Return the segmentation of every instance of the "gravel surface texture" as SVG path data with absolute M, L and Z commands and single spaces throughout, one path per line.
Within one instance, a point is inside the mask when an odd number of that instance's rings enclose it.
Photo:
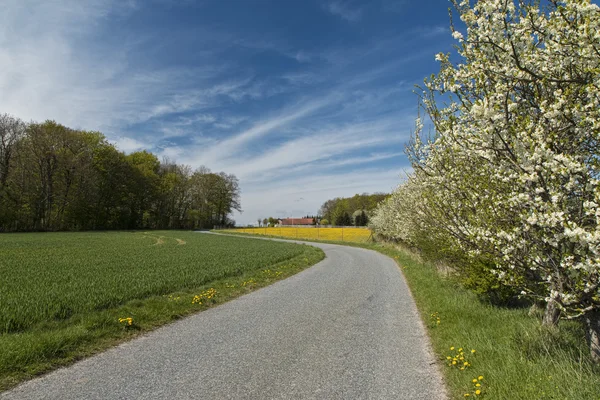
M 329 244 L 309 243 L 325 250 L 327 259 L 296 275 L 222 305 L 171 324 L 100 354 L 28 382 L 0 395 L 1 400 L 18 399 L 202 399 L 446 399 L 446 393 L 429 346 L 428 339 L 403 276 L 394 261 L 374 251 Z

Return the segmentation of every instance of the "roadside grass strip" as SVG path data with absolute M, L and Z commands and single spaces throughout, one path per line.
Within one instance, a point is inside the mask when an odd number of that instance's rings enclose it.
M 267 241 L 185 232 L 36 233 L 0 235 L 0 364 L 0 390 L 5 390 L 27 379 L 95 353 L 172 321 L 227 301 L 290 276 L 323 259 L 325 254 L 315 247 Z
M 324 241 L 332 241 L 355 242 L 360 243 L 367 242 L 371 239 L 372 235 L 371 231 L 366 228 L 350 228 L 294 227 L 273 227 L 269 228 L 242 228 L 230 229 L 217 232 L 230 233 L 241 233 L 265 236 L 274 237 L 278 237 L 294 239 L 302 239 Z
M 600 366 L 592 364 L 585 341 L 585 332 L 581 324 L 575 321 L 561 321 L 557 329 L 549 330 L 541 326 L 541 315 L 530 316 L 527 308 L 503 308 L 484 303 L 473 293 L 463 288 L 451 278 L 441 276 L 434 265 L 421 262 L 414 255 L 390 245 L 375 244 L 370 247 L 394 258 L 405 276 L 429 334 L 452 399 L 479 398 L 503 400 L 600 399 Z
M 482 301 L 472 292 L 465 289 L 451 277 L 441 275 L 434 265 L 420 261 L 418 257 L 394 245 L 383 243 L 358 243 L 329 241 L 329 243 L 371 249 L 393 258 L 398 264 L 410 288 L 423 322 L 427 329 L 440 370 L 443 374 L 451 399 L 477 398 L 493 400 L 600 400 L 600 366 L 593 364 L 585 340 L 585 331 L 579 321 L 561 321 L 557 329 L 548 329 L 541 326 L 541 314 L 529 315 L 529 308 L 505 308 L 492 305 Z

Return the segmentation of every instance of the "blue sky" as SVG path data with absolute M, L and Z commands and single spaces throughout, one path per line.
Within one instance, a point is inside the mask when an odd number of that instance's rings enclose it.
M 27 120 L 53 119 L 73 128 L 100 130 L 122 150 L 128 152 L 145 149 L 178 162 L 236 174 L 241 183 L 243 214 L 234 216 L 238 223 L 252 223 L 259 217 L 313 214 L 326 199 L 365 192 L 390 191 L 399 183 L 408 163 L 402 148 L 409 137 L 417 112 L 417 98 L 413 91 L 423 78 L 439 70 L 434 54 L 451 50 L 454 42 L 450 35 L 447 0 L 374 0 L 370 1 L 328 0 L 3 0 L 0 24 L 0 110 Z

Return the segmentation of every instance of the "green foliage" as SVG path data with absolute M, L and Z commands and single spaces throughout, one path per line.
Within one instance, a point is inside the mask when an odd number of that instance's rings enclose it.
M 362 194 L 357 194 L 352 197 L 346 198 L 336 198 L 326 201 L 321 207 L 319 214 L 324 218 L 330 221 L 335 221 L 345 212 L 352 216 L 357 210 L 364 210 L 367 216 L 373 210 L 377 207 L 378 203 L 389 197 L 389 194 L 379 193 L 370 194 L 364 193 Z M 349 226 L 353 221 L 352 217 Z M 359 226 L 366 226 L 364 225 L 356 225 Z
M 348 212 L 344 211 L 341 211 L 335 215 L 334 216 L 334 225 L 339 226 L 348 226 L 352 225 L 352 220 Z
M 277 242 L 192 233 L 182 231 L 154 232 L 150 233 L 109 232 L 105 233 L 20 233 L 0 236 L 0 366 L 0 390 L 16 383 L 21 379 L 75 359 L 95 350 L 108 347 L 116 341 L 147 330 L 208 306 L 221 302 L 290 275 L 322 259 L 322 251 L 313 247 Z M 216 290 L 216 296 L 203 304 L 192 304 L 193 297 L 212 289 Z M 118 318 L 132 318 L 132 324 L 120 322 Z
M 320 225 L 329 225 L 330 223 L 328 219 L 324 218 L 320 220 Z
M 492 271 L 495 264 L 481 256 L 477 257 L 468 257 L 462 249 L 452 246 L 450 240 L 445 239 L 443 235 L 433 235 L 426 230 L 415 230 L 411 239 L 413 249 L 426 261 L 438 265 L 444 266 L 458 282 L 475 293 L 483 300 L 496 305 L 505 306 L 520 304 L 518 293 L 514 288 L 504 285 Z
M 357 210 L 353 213 L 352 218 L 354 227 L 355 226 L 367 226 L 369 221 L 368 217 L 365 210 Z
M 193 172 L 189 166 L 179 165 L 166 160 L 161 163 L 154 154 L 143 150 L 125 155 L 108 142 L 101 133 L 73 130 L 52 121 L 27 124 L 9 115 L 0 115 L 0 214 L 0 231 L 128 229 L 150 228 L 155 229 L 211 228 L 217 225 L 232 225 L 229 215 L 235 210 L 241 211 L 239 185 L 236 176 L 223 173 L 213 173 L 204 166 Z

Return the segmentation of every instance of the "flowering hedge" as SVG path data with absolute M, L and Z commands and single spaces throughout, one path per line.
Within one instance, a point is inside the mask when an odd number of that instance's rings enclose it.
M 600 231 L 600 212 L 600 8 L 586 0 L 550 1 L 544 9 L 539 4 L 501 0 L 482 0 L 471 6 L 468 1 L 454 2 L 455 8 L 467 29 L 464 33 L 452 28 L 461 63 L 451 63 L 450 54 L 435 55 L 441 66 L 440 73 L 426 80 L 421 100 L 435 127 L 435 137 L 424 138 L 422 123 L 418 120 L 414 139 L 407 148 L 414 172 L 377 211 L 371 222 L 375 232 L 411 243 L 423 230 L 472 257 L 492 260 L 494 273 L 503 284 L 518 289 L 522 296 L 546 303 L 545 324 L 555 324 L 559 318 L 584 318 L 589 330 L 593 357 L 600 361 Z M 438 96 L 444 96 L 444 107 L 439 106 Z

